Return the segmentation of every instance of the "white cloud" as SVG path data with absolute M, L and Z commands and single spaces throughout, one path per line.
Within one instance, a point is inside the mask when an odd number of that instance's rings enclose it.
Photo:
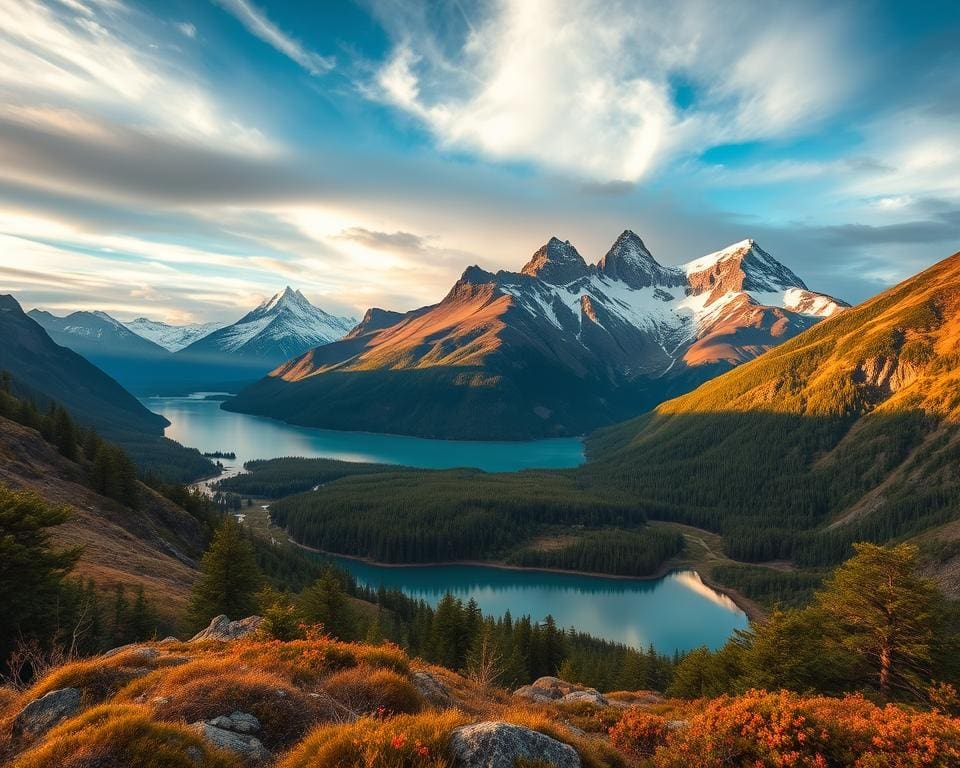
M 476 151 L 494 159 L 526 161 L 597 180 L 638 180 L 678 153 L 701 151 L 713 144 L 794 135 L 813 125 L 841 105 L 857 73 L 848 58 L 846 17 L 805 8 L 803 15 L 775 5 L 728 5 L 695 0 L 642 7 L 621 0 L 500 0 L 486 16 L 468 25 L 456 46 L 440 39 L 423 14 L 398 15 L 394 4 L 381 15 L 397 42 L 367 92 L 424 122 L 443 147 Z M 696 94 L 692 109 L 681 109 L 672 96 L 677 80 L 691 84 Z
M 193 23 L 187 22 L 180 22 L 175 24 L 175 27 L 185 36 L 192 39 L 196 38 L 197 32 L 197 28 Z
M 233 15 L 246 27 L 249 32 L 262 40 L 298 64 L 313 76 L 318 76 L 328 72 L 336 66 L 333 57 L 323 56 L 307 49 L 303 44 L 283 31 L 268 19 L 265 13 L 246 0 L 216 0 L 216 2 Z

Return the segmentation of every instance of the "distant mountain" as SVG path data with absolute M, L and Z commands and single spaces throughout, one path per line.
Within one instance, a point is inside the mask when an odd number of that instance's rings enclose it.
M 283 365 L 224 406 L 230 409 L 272 416 L 305 425 L 471 439 L 516 439 L 581 433 L 639 413 L 761 353 L 844 308 L 847 304 L 809 289 L 799 278 L 749 239 L 675 268 L 659 264 L 637 235 L 626 230 L 596 266 L 588 265 L 573 245 L 553 238 L 535 253 L 519 273 L 469 267 L 441 303 L 398 316 L 375 309 L 343 340 L 317 348 Z
M 588 444 L 593 461 L 584 470 L 599 486 L 629 491 L 639 504 L 666 517 L 723 532 L 726 553 L 737 560 L 768 561 L 790 559 L 807 566 L 833 565 L 849 555 L 852 542 L 901 540 L 916 536 L 949 594 L 960 595 L 960 475 L 956 469 L 960 448 L 960 252 L 874 298 L 829 319 L 779 347 L 634 420 L 598 432 Z
M 134 333 L 158 345 L 171 352 L 175 352 L 204 337 L 223 326 L 223 323 L 216 322 L 181 325 L 172 325 L 158 321 L 151 320 L 145 317 L 139 317 L 134 320 L 124 323 L 125 327 Z
M 169 479 L 187 480 L 209 471 L 211 465 L 194 450 L 188 450 L 162 436 L 168 423 L 166 419 L 149 411 L 114 379 L 78 353 L 56 343 L 42 326 L 22 311 L 18 302 L 11 295 L 1 295 L 0 303 L 0 369 L 11 374 L 21 392 L 39 401 L 52 400 L 64 405 L 80 424 L 93 426 L 104 436 L 122 445 L 141 466 Z M 112 326 L 104 319 L 105 331 Z
M 62 318 L 40 309 L 32 309 L 27 314 L 44 328 L 55 342 L 68 347 L 90 359 L 106 357 L 123 358 L 165 357 L 167 352 L 163 347 L 132 330 L 105 312 L 99 311 L 76 311 Z
M 313 306 L 301 292 L 288 286 L 280 293 L 273 296 L 233 324 L 218 329 L 185 347 L 179 354 L 183 357 L 216 359 L 228 355 L 232 358 L 245 360 L 256 366 L 266 369 L 301 354 L 310 348 L 343 338 L 356 324 L 356 319 L 335 316 Z

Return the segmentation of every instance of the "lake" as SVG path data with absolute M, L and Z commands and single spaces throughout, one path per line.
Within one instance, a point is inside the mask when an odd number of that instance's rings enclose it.
M 655 580 L 617 579 L 582 575 L 468 565 L 408 566 L 380 566 L 348 558 L 329 558 L 353 574 L 359 583 L 376 589 L 382 584 L 435 605 L 447 591 L 465 601 L 472 597 L 486 614 L 498 616 L 509 610 L 515 618 L 528 613 L 535 620 L 541 620 L 549 614 L 563 627 L 573 626 L 581 631 L 643 649 L 651 643 L 662 653 L 691 650 L 702 645 L 717 649 L 738 629 L 748 628 L 748 618 L 730 599 L 705 585 L 694 571 L 679 571 Z
M 485 613 L 498 616 L 509 610 L 516 617 L 526 614 L 539 621 L 550 613 L 559 624 L 644 649 L 650 642 L 663 654 L 702 646 L 720 647 L 735 630 L 748 627 L 747 618 L 730 599 L 704 585 L 695 571 L 682 571 L 654 580 L 634 580 L 466 565 L 384 567 L 345 558 L 332 558 L 365 585 L 400 589 L 409 595 L 436 604 L 447 591 L 466 601 L 473 596 Z M 325 457 L 358 462 L 380 462 L 426 468 L 474 467 L 490 471 L 514 471 L 526 468 L 560 468 L 576 466 L 584 461 L 582 441 L 574 438 L 518 442 L 478 442 L 434 440 L 397 436 L 304 428 L 265 418 L 220 410 L 218 401 L 204 399 L 205 392 L 185 397 L 149 397 L 141 400 L 149 409 L 166 417 L 171 423 L 165 435 L 198 450 L 235 452 L 237 460 L 222 460 L 230 472 L 238 471 L 245 460 L 286 456 Z
M 531 468 L 570 468 L 584 462 L 583 442 L 578 438 L 562 438 L 520 442 L 482 442 L 438 440 L 392 435 L 328 430 L 296 426 L 267 418 L 222 410 L 218 401 L 204 399 L 209 393 L 196 393 L 185 397 L 145 397 L 140 400 L 148 409 L 167 418 L 172 424 L 164 431 L 167 437 L 204 452 L 222 451 L 236 453 L 236 461 L 222 460 L 225 465 L 239 467 L 247 460 L 294 456 L 337 459 L 346 461 L 395 464 L 432 469 L 472 467 L 492 472 L 514 471 Z

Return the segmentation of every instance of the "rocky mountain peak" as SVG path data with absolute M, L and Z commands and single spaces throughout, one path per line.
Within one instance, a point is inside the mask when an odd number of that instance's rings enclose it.
M 735 291 L 778 292 L 793 288 L 806 290 L 806 286 L 798 276 L 766 252 L 752 239 L 746 239 L 689 263 L 684 268 L 693 293 L 709 292 L 719 295 Z
M 598 271 L 609 278 L 622 281 L 632 288 L 638 289 L 656 285 L 667 287 L 683 284 L 684 279 L 683 274 L 679 270 L 666 267 L 658 263 L 640 237 L 630 230 L 625 230 L 598 264 Z
M 538 278 L 553 285 L 565 285 L 590 273 L 590 269 L 583 258 L 572 244 L 568 241 L 562 241 L 553 236 L 548 242 L 534 253 L 522 270 L 522 274 Z

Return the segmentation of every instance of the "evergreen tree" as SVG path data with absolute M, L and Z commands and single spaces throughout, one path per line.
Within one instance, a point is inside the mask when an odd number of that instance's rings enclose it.
M 59 405 L 54 411 L 53 420 L 53 441 L 62 455 L 71 460 L 76 460 L 78 456 L 77 445 L 77 431 L 73 421 L 66 409 Z
M 256 595 L 262 581 L 262 576 L 257 565 L 251 544 L 246 539 L 238 522 L 232 516 L 224 518 L 202 560 L 201 574 L 194 587 L 190 607 L 190 618 L 195 626 L 203 627 L 215 616 L 223 614 L 235 620 L 254 614 L 258 607 Z
M 50 548 L 49 529 L 65 522 L 69 514 L 67 508 L 50 506 L 37 494 L 27 491 L 14 491 L 0 483 L 0 618 L 0 662 L 6 659 L 18 637 L 46 640 L 51 637 L 56 614 L 58 595 L 62 580 L 74 565 L 80 553 L 79 549 L 55 551 Z
M 861 656 L 869 667 L 882 695 L 887 698 L 894 689 L 918 694 L 929 680 L 936 619 L 937 590 L 931 580 L 921 577 L 917 571 L 917 547 L 905 544 L 889 547 L 861 543 L 853 546 L 857 554 L 839 567 L 817 598 L 818 605 L 839 625 L 843 646 Z
M 354 621 L 347 597 L 342 585 L 334 569 L 328 566 L 319 579 L 302 593 L 299 600 L 300 609 L 307 622 L 322 625 L 325 631 L 334 637 L 345 640 L 354 639 Z

